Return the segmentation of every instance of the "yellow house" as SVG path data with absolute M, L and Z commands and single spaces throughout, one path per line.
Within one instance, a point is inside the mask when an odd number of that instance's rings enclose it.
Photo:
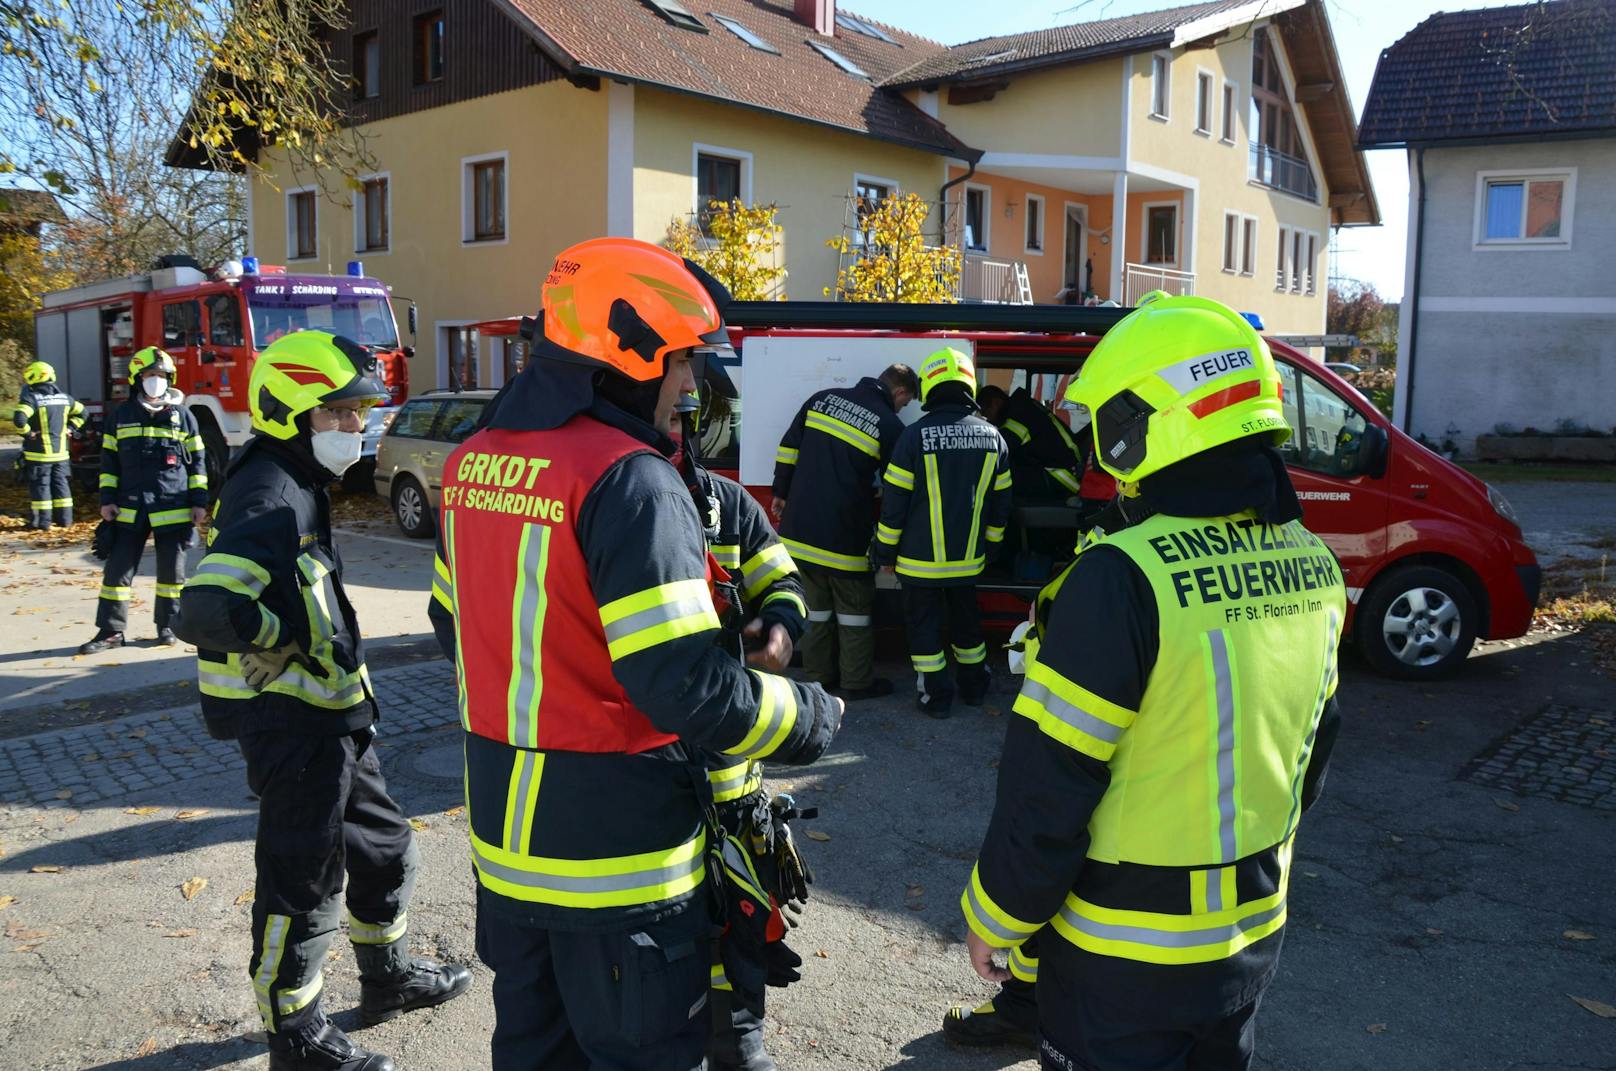
M 1320 0 L 1216 3 L 951 47 L 837 9 L 834 0 L 707 0 L 696 9 L 660 0 L 350 0 L 350 25 L 332 36 L 333 54 L 352 74 L 351 120 L 363 136 L 369 168 L 356 192 L 327 175 L 299 174 L 273 146 L 256 150 L 268 173 L 249 188 L 248 253 L 291 270 L 341 272 L 352 259 L 418 307 L 420 328 L 411 371 L 413 390 L 449 384 L 451 365 L 464 385 L 500 386 L 518 357 L 506 338 L 482 337 L 467 325 L 534 311 L 548 264 L 565 245 L 605 233 L 662 241 L 672 221 L 693 219 L 712 198 L 778 204 L 786 297 L 819 300 L 835 279 L 839 256 L 825 242 L 856 228 L 856 201 L 914 192 L 947 210 L 932 213 L 937 239 L 966 247 L 965 300 L 1078 300 L 1086 293 L 1126 304 L 1148 289 L 1195 290 L 1262 313 L 1277 332 L 1323 332 L 1325 237 L 1330 226 L 1378 221 Z M 181 137 L 168 160 L 182 167 L 200 163 Z M 1272 63 L 1272 81 L 1252 90 L 1252 64 Z M 1200 130 L 1207 74 L 1212 87 L 1208 130 Z

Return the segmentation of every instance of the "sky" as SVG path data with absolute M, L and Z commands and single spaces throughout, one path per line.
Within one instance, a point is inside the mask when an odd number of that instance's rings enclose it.
M 1169 0 L 995 0 L 990 5 L 976 0 L 849 0 L 846 9 L 950 45 L 981 38 L 1180 6 Z M 1400 301 L 1404 287 L 1405 245 L 1408 220 L 1408 168 L 1405 150 L 1372 150 L 1366 156 L 1383 223 L 1376 228 L 1347 228 L 1336 232 L 1331 277 L 1371 282 L 1385 301 Z M 1356 115 L 1361 115 L 1380 52 L 1444 6 L 1437 0 L 1324 0 Z M 1448 11 L 1498 6 L 1519 0 L 1449 0 Z

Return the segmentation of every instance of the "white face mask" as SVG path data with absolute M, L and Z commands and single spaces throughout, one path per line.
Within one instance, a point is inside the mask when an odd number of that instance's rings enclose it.
M 154 399 L 164 396 L 168 389 L 168 380 L 161 376 L 149 376 L 141 379 L 141 388 L 146 397 Z
M 360 458 L 362 450 L 362 433 L 331 430 L 312 433 L 311 444 L 314 458 L 322 467 L 335 476 L 340 476 Z

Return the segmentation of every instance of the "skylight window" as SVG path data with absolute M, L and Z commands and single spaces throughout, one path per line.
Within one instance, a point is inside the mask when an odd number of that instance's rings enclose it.
M 869 79 L 869 75 L 850 60 L 834 49 L 816 40 L 808 40 L 808 44 L 847 73 L 858 78 Z
M 709 16 L 753 48 L 762 51 L 778 55 L 780 51 L 760 37 L 744 25 L 736 20 L 710 11 Z
M 646 4 L 670 23 L 679 27 L 702 33 L 709 33 L 708 29 L 676 0 L 643 0 Z
M 979 57 L 969 61 L 970 65 L 975 66 L 990 64 L 1010 59 L 1017 54 L 1017 50 L 1013 49 L 999 51 L 991 54 Z
M 838 12 L 835 18 L 836 23 L 846 29 L 890 43 L 897 44 L 893 39 L 878 27 L 852 15 Z

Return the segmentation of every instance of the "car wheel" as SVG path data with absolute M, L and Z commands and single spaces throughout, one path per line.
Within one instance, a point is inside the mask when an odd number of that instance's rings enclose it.
M 1409 565 L 1393 569 L 1374 583 L 1358 608 L 1356 619 L 1357 642 L 1365 658 L 1376 671 L 1393 678 L 1424 680 L 1445 676 L 1457 670 L 1471 651 L 1477 635 L 1480 615 L 1476 600 L 1464 582 L 1452 572 L 1435 566 Z
M 408 476 L 395 477 L 392 493 L 392 505 L 395 518 L 402 532 L 410 538 L 424 539 L 432 536 L 435 531 L 435 522 L 429 501 L 419 482 Z

